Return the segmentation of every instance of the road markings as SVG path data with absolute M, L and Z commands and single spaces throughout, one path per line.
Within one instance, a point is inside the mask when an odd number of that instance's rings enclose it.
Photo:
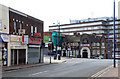
M 49 71 L 45 71 L 43 72 L 47 72 Z
M 91 76 L 92 77 L 97 77 L 107 70 L 113 67 L 112 65 L 102 70 Z
M 91 76 L 92 77 L 96 78 L 97 77 L 98 77 L 104 73 L 106 71 L 114 67 L 113 66 L 113 65 L 110 66 L 102 70 Z M 91 78 L 90 77 L 90 79 L 91 79 Z
M 47 71 L 42 71 L 44 72 L 38 72 L 30 75 L 37 75 L 45 72 L 49 72 Z
M 31 74 L 32 75 L 36 75 L 44 72 L 37 72 L 39 73 Z

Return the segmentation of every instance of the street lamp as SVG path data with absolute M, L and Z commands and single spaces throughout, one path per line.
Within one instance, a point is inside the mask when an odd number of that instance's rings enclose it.
M 114 48 L 113 53 L 114 59 L 113 57 L 114 62 L 113 60 L 114 65 L 114 69 L 116 67 L 115 56 L 115 0 L 114 1 L 114 18 L 113 31 L 114 35 L 113 42 L 113 48 Z
M 56 45 L 57 53 L 56 58 L 57 58 L 59 45 L 58 46 L 59 42 L 59 35 L 60 29 L 59 24 L 61 23 L 57 22 L 57 28 L 58 26 L 57 31 L 57 47 Z

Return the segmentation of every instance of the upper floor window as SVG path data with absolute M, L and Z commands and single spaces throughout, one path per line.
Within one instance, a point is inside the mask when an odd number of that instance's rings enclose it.
M 33 26 L 31 26 L 31 34 L 33 37 Z
M 97 43 L 97 46 L 100 46 L 100 43 Z
M 95 46 L 96 43 L 92 43 L 92 46 Z
M 20 23 L 20 29 L 22 29 L 22 23 Z
M 104 43 L 102 43 L 102 46 L 104 46 Z
M 37 27 L 35 27 L 35 33 L 37 33 Z
M 14 32 L 17 33 L 17 25 L 15 20 L 14 23 Z

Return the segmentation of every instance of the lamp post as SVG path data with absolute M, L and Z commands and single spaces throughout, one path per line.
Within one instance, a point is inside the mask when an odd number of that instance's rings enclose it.
M 60 31 L 59 27 L 59 23 L 57 21 L 57 28 L 58 26 L 57 31 L 57 45 L 56 50 L 57 48 L 57 52 L 56 59 L 58 54 L 58 50 L 59 44 L 58 46 L 59 42 L 59 29 Z
M 114 59 L 113 57 L 114 62 L 113 60 L 114 65 L 114 69 L 116 67 L 115 56 L 115 0 L 114 1 L 114 18 L 113 31 L 114 35 L 113 42 L 113 48 L 114 48 L 113 53 Z
M 51 51 L 50 49 L 50 65 L 51 63 L 51 56 L 52 48 L 50 47 Z M 49 43 L 51 42 L 50 33 L 50 29 L 49 32 Z M 50 45 L 51 46 L 53 44 Z M 49 44 L 48 44 L 48 45 L 49 45 Z

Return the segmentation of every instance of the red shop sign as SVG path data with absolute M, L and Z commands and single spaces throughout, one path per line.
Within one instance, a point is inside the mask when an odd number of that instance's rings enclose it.
M 49 36 L 49 33 L 44 33 L 44 36 Z
M 34 33 L 34 36 L 37 37 L 41 37 L 41 33 Z
M 41 39 L 31 38 L 29 38 L 29 44 L 41 44 Z

